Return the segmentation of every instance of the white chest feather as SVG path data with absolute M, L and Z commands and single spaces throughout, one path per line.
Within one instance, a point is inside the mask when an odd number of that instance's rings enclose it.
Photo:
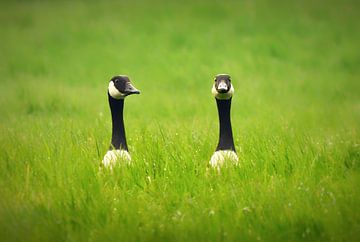
M 117 149 L 119 150 L 109 150 L 105 155 L 102 161 L 102 163 L 104 166 L 104 167 L 112 169 L 115 165 L 120 164 L 130 164 L 131 162 L 131 157 L 128 151 Z
M 239 159 L 237 155 L 234 151 L 230 150 L 222 150 L 214 152 L 209 162 L 212 167 L 218 167 L 218 168 L 224 165 L 225 162 L 230 162 L 228 163 L 237 165 L 239 163 Z

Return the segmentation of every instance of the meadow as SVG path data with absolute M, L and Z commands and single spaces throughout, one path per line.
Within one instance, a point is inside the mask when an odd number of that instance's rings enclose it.
M 358 1 L 215 1 L 153 1 L 138 0 L 105 2 L 95 1 L 0 1 L 0 241 L 8 242 L 15 241 L 359 241 L 360 236 L 360 22 Z M 99 164 L 109 146 L 111 137 L 111 121 L 107 98 L 107 82 L 115 74 L 127 74 L 142 93 L 126 98 L 124 115 L 129 148 L 133 161 L 133 165 L 116 167 L 113 172 L 99 171 Z M 240 167 L 225 167 L 220 174 L 207 165 L 216 146 L 218 137 L 218 119 L 215 101 L 211 91 L 214 76 L 219 73 L 230 73 L 235 89 L 231 114 L 235 143 L 241 163 Z

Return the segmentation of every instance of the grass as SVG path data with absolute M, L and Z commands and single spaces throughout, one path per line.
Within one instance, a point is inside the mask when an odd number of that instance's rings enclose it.
M 187 1 L 180 3 L 173 1 L 123 1 L 103 3 L 95 1 L 2 1 L 0 8 L 0 241 L 357 241 L 360 237 L 360 132 L 360 89 L 359 4 L 355 1 L 277 1 Z M 118 73 L 128 74 L 143 94 L 127 98 L 125 106 L 125 124 L 134 165 L 118 167 L 113 173 L 99 172 L 98 166 L 109 145 L 111 132 L 110 113 L 107 102 L 106 89 L 109 78 Z M 232 118 L 235 143 L 242 163 L 241 167 L 225 168 L 219 174 L 208 168 L 208 162 L 216 146 L 218 129 L 216 105 L 210 90 L 215 73 L 231 73 L 235 90 L 232 106 Z

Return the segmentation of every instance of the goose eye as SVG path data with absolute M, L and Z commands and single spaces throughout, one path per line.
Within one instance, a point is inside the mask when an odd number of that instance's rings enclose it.
M 116 85 L 119 81 L 117 78 L 115 81 Z

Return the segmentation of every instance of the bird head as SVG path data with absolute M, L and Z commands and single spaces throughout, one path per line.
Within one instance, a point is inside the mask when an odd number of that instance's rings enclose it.
M 129 77 L 128 77 L 124 75 L 117 75 L 119 76 L 114 76 L 110 81 L 109 83 L 108 90 L 110 96 L 115 99 L 123 99 L 127 96 L 134 94 L 140 94 L 140 91 L 133 86 L 130 81 Z
M 212 89 L 212 92 L 216 99 L 222 100 L 226 100 L 230 99 L 233 95 L 234 91 L 233 85 L 231 83 L 231 77 L 227 74 L 220 74 L 216 75 Z

